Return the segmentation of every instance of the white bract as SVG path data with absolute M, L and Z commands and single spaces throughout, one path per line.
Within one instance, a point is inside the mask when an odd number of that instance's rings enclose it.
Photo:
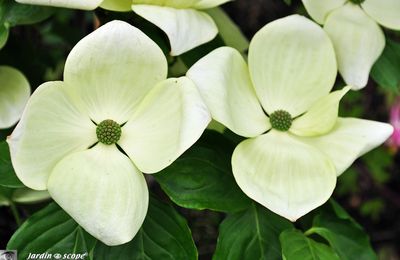
M 203 10 L 215 7 L 231 0 L 133 0 L 132 10 L 136 13 L 157 26 L 165 32 L 169 39 L 171 47 L 171 55 L 176 56 L 186 52 L 191 49 L 212 40 L 218 33 L 218 29 L 212 18 L 205 12 Z
M 30 94 L 30 86 L 28 81 L 24 75 L 18 70 L 14 68 L 7 66 L 0 66 L 0 129 L 5 129 L 10 127 L 17 123 L 21 116 L 25 106 L 29 98 Z
M 313 19 L 319 23 L 324 25 L 324 29 L 328 34 L 333 42 L 337 57 L 339 71 L 347 84 L 351 85 L 353 89 L 359 89 L 366 86 L 371 68 L 382 52 L 385 46 L 385 37 L 383 32 L 378 24 L 390 29 L 400 30 L 400 0 L 302 0 L 308 12 Z
M 117 245 L 130 241 L 139 229 L 146 215 L 148 204 L 148 192 L 143 173 L 155 173 L 168 166 L 200 137 L 210 120 L 210 115 L 193 82 L 185 77 L 167 79 L 167 61 L 160 48 L 142 32 L 122 21 L 113 21 L 101 27 L 83 39 L 73 48 L 66 61 L 63 81 L 47 82 L 40 86 L 30 98 L 21 120 L 8 140 L 13 165 L 17 175 L 26 186 L 38 190 L 48 190 L 52 198 L 87 231 L 107 245 Z
M 170 42 L 172 56 L 177 56 L 211 40 L 218 34 L 218 30 L 217 26 L 209 14 L 203 11 L 204 10 L 216 7 L 232 0 L 17 0 L 17 2 L 29 4 L 45 5 L 88 10 L 92 10 L 99 6 L 105 9 L 116 11 L 128 11 L 132 9 L 136 13 L 155 25 L 165 32 Z
M 232 157 L 233 174 L 240 188 L 251 198 L 278 214 L 292 221 L 297 219 L 327 201 L 335 188 L 337 176 L 343 173 L 354 161 L 358 157 L 384 142 L 392 134 L 393 128 L 388 124 L 353 118 L 338 118 L 338 108 L 340 100 L 350 88 L 346 87 L 341 90 L 330 93 L 336 78 L 337 70 L 335 55 L 332 44 L 325 32 L 315 23 L 301 16 L 294 15 L 269 23 L 255 35 L 250 44 L 248 66 L 237 50 L 227 47 L 223 47 L 215 50 L 200 60 L 188 71 L 187 76 L 195 82 L 214 119 L 220 122 L 237 134 L 249 138 L 237 146 Z

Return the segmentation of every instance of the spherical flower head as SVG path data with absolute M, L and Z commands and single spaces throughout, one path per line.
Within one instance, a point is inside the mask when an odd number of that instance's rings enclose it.
M 248 65 L 239 52 L 229 47 L 220 47 L 201 59 L 189 69 L 187 76 L 195 82 L 214 119 L 237 134 L 248 138 L 238 145 L 232 154 L 232 168 L 235 179 L 239 186 L 249 197 L 278 214 L 292 221 L 296 220 L 327 201 L 335 188 L 337 176 L 341 174 L 353 163 L 356 158 L 384 142 L 394 130 L 390 125 L 373 121 L 351 118 L 338 118 L 339 101 L 351 88 L 347 87 L 337 91 L 330 92 L 336 79 L 337 67 L 334 48 L 328 36 L 321 27 L 304 17 L 297 15 L 293 15 L 269 23 L 254 36 L 250 43 Z
M 11 159 L 17 175 L 26 186 L 38 190 L 48 190 L 51 197 L 89 233 L 107 245 L 118 245 L 130 241 L 140 228 L 146 215 L 149 197 L 146 182 L 142 173 L 155 173 L 167 167 L 198 139 L 210 121 L 210 116 L 192 81 L 185 77 L 167 79 L 168 64 L 162 50 L 148 37 L 138 29 L 122 21 L 111 21 L 84 38 L 73 48 L 66 61 L 64 72 L 64 81 L 55 81 L 42 84 L 32 95 L 16 128 L 7 141 L 10 147 Z
M 287 131 L 290 129 L 293 120 L 290 114 L 290 113 L 287 112 L 283 110 L 277 110 L 270 115 L 269 120 L 270 118 L 271 127 L 277 130 L 282 131 Z
M 98 124 L 96 128 L 96 134 L 99 141 L 100 142 L 104 144 L 109 145 L 114 144 L 118 142 L 121 136 L 121 126 L 117 123 L 111 119 L 107 119 Z
M 337 55 L 338 65 L 338 69 L 345 82 L 355 90 L 361 89 L 366 86 L 368 81 L 370 72 L 373 65 L 383 52 L 385 45 L 385 36 L 382 29 L 379 25 L 394 30 L 400 30 L 400 1 L 388 0 L 352 0 L 348 1 L 344 0 L 302 0 L 307 11 L 314 20 L 323 25 L 324 29 L 328 34 L 333 43 Z

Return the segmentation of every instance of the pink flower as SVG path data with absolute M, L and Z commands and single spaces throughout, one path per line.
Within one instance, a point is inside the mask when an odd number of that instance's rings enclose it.
M 392 135 L 387 142 L 388 146 L 396 152 L 400 146 L 400 99 L 399 97 L 391 108 L 390 113 L 390 124 L 394 127 L 394 131 Z

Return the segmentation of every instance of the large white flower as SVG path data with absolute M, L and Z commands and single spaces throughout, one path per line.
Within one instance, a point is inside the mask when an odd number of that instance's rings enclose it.
M 91 10 L 99 6 L 105 9 L 116 11 L 127 11 L 132 9 L 136 13 L 157 26 L 165 32 L 170 42 L 172 56 L 177 56 L 211 40 L 218 34 L 218 30 L 217 26 L 211 17 L 203 10 L 212 8 L 232 0 L 16 0 L 21 3 L 44 5 Z
M 24 75 L 18 70 L 14 68 L 7 66 L 0 66 L 0 129 L 8 128 L 12 126 L 17 123 L 21 116 L 25 106 L 29 98 L 30 94 L 30 86 L 28 81 Z
M 64 81 L 48 82 L 40 86 L 34 93 L 28 103 L 21 120 L 8 140 L 10 146 L 12 162 L 17 175 L 26 186 L 38 190 L 48 190 L 52 198 L 88 232 L 106 244 L 117 245 L 130 241 L 139 229 L 146 215 L 148 203 L 148 192 L 145 180 L 141 172 L 155 173 L 169 165 L 199 138 L 211 119 L 209 113 L 192 81 L 185 77 L 167 79 L 167 61 L 160 48 L 143 33 L 125 22 L 113 21 L 103 26 L 80 41 L 73 49 L 67 59 L 64 72 Z
M 366 86 L 371 68 L 383 51 L 385 44 L 385 37 L 382 30 L 378 24 L 390 29 L 400 30 L 400 0 L 302 0 L 308 12 L 313 19 L 319 23 L 324 25 L 324 29 L 329 35 L 334 45 L 337 57 L 339 71 L 347 84 L 351 85 L 353 89 L 359 89 Z
M 223 124 L 237 134 L 249 138 L 237 146 L 232 157 L 233 174 L 240 188 L 250 197 L 276 213 L 290 220 L 294 221 L 325 202 L 331 195 L 335 187 L 337 176 L 352 164 L 356 158 L 384 142 L 391 134 L 394 129 L 388 124 L 352 118 L 338 118 L 338 106 L 340 100 L 350 87 L 329 93 L 335 81 L 337 70 L 335 55 L 332 44 L 325 32 L 315 23 L 301 16 L 294 15 L 269 23 L 255 35 L 250 44 L 248 67 L 242 56 L 234 49 L 227 47 L 217 49 L 197 62 L 186 74 L 195 82 L 214 119 Z

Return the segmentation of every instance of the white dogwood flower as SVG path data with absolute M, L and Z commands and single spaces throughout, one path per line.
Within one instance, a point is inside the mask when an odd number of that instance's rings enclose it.
M 29 98 L 30 94 L 30 85 L 28 81 L 24 75 L 18 70 L 14 68 L 7 66 L 0 66 L 0 129 L 4 129 L 9 128 L 18 122 L 21 116 L 25 106 Z
M 324 29 L 328 34 L 333 42 L 337 57 L 339 71 L 347 84 L 351 85 L 353 89 L 360 89 L 366 86 L 371 68 L 382 52 L 385 46 L 385 37 L 383 32 L 378 24 L 390 29 L 400 30 L 400 0 L 302 0 L 305 7 L 312 18 L 319 23 L 324 25 Z
M 38 190 L 48 190 L 52 198 L 88 232 L 108 245 L 117 245 L 130 241 L 139 229 L 146 215 L 148 204 L 148 192 L 143 173 L 155 173 L 168 166 L 200 137 L 210 120 L 210 115 L 192 81 L 185 77 L 166 79 L 168 65 L 161 49 L 143 33 L 134 27 L 122 21 L 113 21 L 101 27 L 83 39 L 73 48 L 66 61 L 63 81 L 46 82 L 34 92 L 27 105 L 21 120 L 8 140 L 12 162 L 18 177 L 28 187 Z
M 170 42 L 172 56 L 177 56 L 211 40 L 218 34 L 218 28 L 211 16 L 202 10 L 204 10 L 216 7 L 232 0 L 17 0 L 17 2 L 28 4 L 45 5 L 88 10 L 92 10 L 98 7 L 114 11 L 127 11 L 132 10 L 136 13 L 157 26 L 165 32 Z
M 340 100 L 350 88 L 346 87 L 342 90 L 331 92 L 337 73 L 337 68 L 334 50 L 331 42 L 325 32 L 315 23 L 301 16 L 294 15 L 269 23 L 255 35 L 250 44 L 248 66 L 238 51 L 229 47 L 222 47 L 215 50 L 200 60 L 189 69 L 187 76 L 195 82 L 214 119 L 220 122 L 237 134 L 249 138 L 237 145 L 232 157 L 232 167 L 234 176 L 241 189 L 251 198 L 278 214 L 292 221 L 297 219 L 327 201 L 335 188 L 337 176 L 343 173 L 358 157 L 384 142 L 391 135 L 393 128 L 388 124 L 353 118 L 338 118 L 338 108 Z

